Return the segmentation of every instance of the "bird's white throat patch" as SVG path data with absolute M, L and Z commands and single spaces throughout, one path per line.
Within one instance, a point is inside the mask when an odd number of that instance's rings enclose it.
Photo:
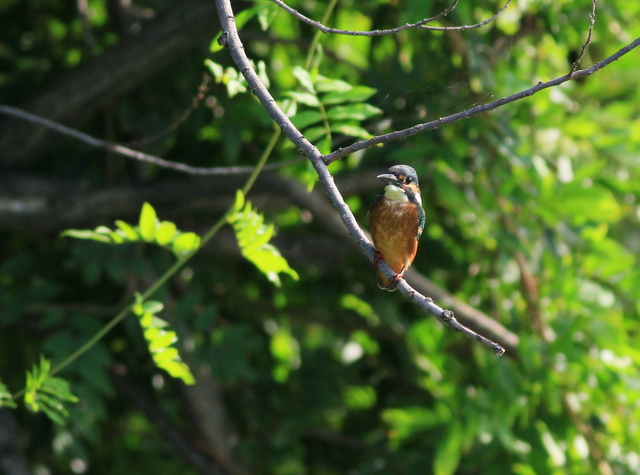
M 400 202 L 405 203 L 409 201 L 407 195 L 402 190 L 402 189 L 394 185 L 389 184 L 385 186 L 385 197 L 390 200 L 396 202 Z

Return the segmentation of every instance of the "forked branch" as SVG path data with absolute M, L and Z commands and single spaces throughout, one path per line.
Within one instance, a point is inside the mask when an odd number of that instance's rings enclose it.
M 509 0 L 493 15 L 489 18 L 478 23 L 470 25 L 452 26 L 441 27 L 435 26 L 430 26 L 429 24 L 447 15 L 453 11 L 457 5 L 459 0 L 454 0 L 452 5 L 437 15 L 411 24 L 407 24 L 391 29 L 380 29 L 364 31 L 348 30 L 328 27 L 320 22 L 309 18 L 287 5 L 281 0 L 270 0 L 274 3 L 302 22 L 314 27 L 325 33 L 337 34 L 353 36 L 364 36 L 369 37 L 396 34 L 402 31 L 410 29 L 422 29 L 436 31 L 456 31 L 474 29 L 479 28 L 488 24 L 495 20 L 510 4 L 512 0 Z
M 219 14 L 223 31 L 221 38 L 221 44 L 227 47 L 236 65 L 247 81 L 251 89 L 271 117 L 278 125 L 291 142 L 295 145 L 301 153 L 309 158 L 324 188 L 328 194 L 333 205 L 339 213 L 343 222 L 353 237 L 367 256 L 372 262 L 374 257 L 374 248 L 358 224 L 353 214 L 335 185 L 333 178 L 329 172 L 320 152 L 293 124 L 287 116 L 280 108 L 253 68 L 246 54 L 236 28 L 235 19 L 229 0 L 216 0 L 216 4 Z M 435 304 L 430 298 L 424 296 L 416 291 L 405 281 L 401 279 L 398 284 L 398 289 L 403 295 L 429 312 L 442 322 L 461 332 L 470 338 L 488 346 L 498 355 L 502 355 L 505 351 L 500 345 L 477 333 L 458 322 L 451 311 L 443 309 Z M 384 261 L 380 261 L 379 269 L 388 277 L 392 277 L 394 273 Z

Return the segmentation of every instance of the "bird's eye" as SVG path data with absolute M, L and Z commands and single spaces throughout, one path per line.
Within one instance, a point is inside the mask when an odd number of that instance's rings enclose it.
M 413 181 L 412 177 L 407 177 L 406 179 L 406 183 L 411 183 Z

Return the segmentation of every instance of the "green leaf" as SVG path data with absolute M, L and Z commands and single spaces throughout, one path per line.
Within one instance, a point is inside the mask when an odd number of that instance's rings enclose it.
M 291 120 L 296 127 L 301 130 L 309 126 L 322 120 L 322 115 L 319 111 L 313 110 L 306 111 L 300 112 L 293 116 Z
M 163 363 L 170 361 L 179 359 L 179 354 L 177 349 L 172 347 L 162 347 L 162 349 L 158 351 L 154 351 L 152 356 L 154 361 L 158 367 L 163 368 Z
M 228 70 L 232 68 L 227 68 L 225 75 L 225 84 L 227 88 L 227 92 L 230 98 L 233 98 L 234 96 L 247 91 L 246 82 L 242 76 L 228 74 Z
M 382 113 L 380 109 L 365 103 L 358 103 L 356 104 L 352 104 L 345 106 L 335 106 L 328 110 L 327 115 L 330 120 L 340 120 L 351 119 L 360 121 Z
M 299 81 L 301 85 L 315 97 L 315 90 L 312 78 L 308 71 L 296 65 L 293 70 L 293 74 Z
M 353 86 L 343 80 L 333 79 L 318 74 L 316 77 L 315 86 L 317 92 L 343 92 L 351 90 Z
M 0 407 L 8 407 L 13 408 L 17 407 L 17 406 L 11 394 L 5 384 L 0 381 Z
M 354 86 L 351 90 L 343 91 L 331 92 L 322 97 L 322 103 L 326 105 L 333 104 L 337 104 L 347 102 L 364 102 L 376 93 L 376 89 L 364 86 Z
M 235 198 L 234 205 L 230 214 L 230 216 L 232 216 L 238 213 L 244 208 L 245 204 L 245 200 L 244 195 L 241 189 L 236 190 L 236 196 Z M 227 217 L 228 221 L 231 218 Z
M 325 155 L 331 152 L 332 140 L 330 136 L 325 135 L 322 139 L 317 142 L 317 147 L 321 154 Z
M 361 127 L 352 125 L 344 124 L 337 124 L 331 126 L 331 130 L 338 133 L 349 136 L 367 139 L 371 138 L 373 136 L 367 130 Z
M 304 131 L 305 137 L 312 143 L 318 140 L 327 136 L 327 131 L 325 127 L 312 127 Z
M 250 254 L 264 247 L 270 240 L 274 234 L 274 227 L 272 224 L 265 226 L 263 226 L 261 221 L 259 228 L 249 237 L 243 243 L 244 253 Z
M 216 81 L 218 81 L 222 76 L 224 72 L 224 70 L 223 66 L 209 59 L 206 59 L 204 63 L 205 63 L 205 65 L 210 71 Z
M 49 375 L 51 368 L 50 361 L 41 356 L 39 367 L 35 365 L 31 372 L 27 372 L 27 379 L 24 398 L 25 405 L 31 410 L 35 412 L 43 411 L 52 421 L 58 424 L 62 424 L 68 412 L 62 403 L 67 402 L 75 403 L 79 400 L 70 392 L 68 382 L 60 378 L 53 377 Z
M 267 73 L 265 61 L 259 61 L 256 68 L 255 68 L 260 79 L 263 83 L 266 88 L 269 89 L 270 87 L 270 81 Z
M 143 239 L 148 242 L 152 242 L 155 238 L 158 225 L 158 221 L 156 213 L 154 209 L 150 204 L 145 202 L 142 207 L 139 222 L 139 228 L 140 234 Z
M 269 26 L 280 10 L 280 8 L 275 3 L 271 2 L 261 2 L 256 5 L 257 12 L 258 18 L 262 31 L 268 31 Z
M 383 411 L 382 416 L 383 421 L 391 427 L 393 435 L 391 441 L 392 446 L 397 446 L 404 443 L 408 439 L 416 434 L 442 424 L 442 416 L 432 409 L 427 409 L 423 407 L 405 407 L 403 408 L 390 408 Z
M 279 287 L 281 284 L 278 273 L 286 273 L 296 280 L 298 279 L 298 274 L 290 268 L 286 260 L 281 256 L 279 252 L 269 241 L 274 233 L 274 226 L 265 224 L 263 216 L 252 209 L 250 202 L 246 202 L 241 192 L 237 192 L 233 212 L 228 215 L 227 220 L 233 226 L 242 255 L 251 262 L 272 282 Z M 245 205 L 241 210 L 241 204 Z
M 175 237 L 177 232 L 177 228 L 175 223 L 167 221 L 162 221 L 157 229 L 156 242 L 161 245 L 166 245 L 172 242 Z
M 185 384 L 190 385 L 195 384 L 195 379 L 188 366 L 184 362 L 177 360 L 169 360 L 164 362 L 163 363 L 163 369 L 171 376 L 175 378 L 181 379 Z
M 150 340 L 149 348 L 152 353 L 157 351 L 168 347 L 174 343 L 178 340 L 176 333 L 172 331 L 162 331 L 157 334 L 154 338 Z
M 66 230 L 61 233 L 61 236 L 66 237 L 71 237 L 79 239 L 85 239 L 92 240 L 105 243 L 112 244 L 113 242 L 110 236 L 94 231 L 88 230 L 78 230 L 73 229 L 69 230 Z
M 120 230 L 113 231 L 109 230 L 109 232 L 105 234 L 107 234 L 111 239 L 113 244 L 121 244 L 127 241 L 126 238 L 125 234 Z
M 288 91 L 283 94 L 290 97 L 296 101 L 311 107 L 319 107 L 320 103 L 315 95 L 307 92 Z
M 182 233 L 171 243 L 172 250 L 175 254 L 182 255 L 192 252 L 198 249 L 200 245 L 201 239 L 198 235 L 192 232 L 185 232 L 187 233 Z
M 154 315 L 161 312 L 164 308 L 164 304 L 162 302 L 156 301 L 146 301 L 141 304 L 143 314 L 144 313 L 150 313 Z
M 459 465 L 462 451 L 462 431 L 458 423 L 452 421 L 449 426 L 449 430 L 445 438 L 441 440 L 437 447 L 434 463 L 434 475 L 450 475 L 454 474 Z
M 602 186 L 596 185 L 585 187 L 580 183 L 572 182 L 560 186 L 559 189 L 553 190 L 546 196 L 540 200 L 541 211 L 548 213 L 549 218 L 553 220 L 567 220 L 577 225 L 582 225 L 589 221 L 615 222 L 620 218 L 622 210 L 612 192 Z
M 140 316 L 139 321 L 152 358 L 157 367 L 164 370 L 173 377 L 181 379 L 186 384 L 194 384 L 195 380 L 187 365 L 181 361 L 178 350 L 172 345 L 178 341 L 178 337 L 175 331 L 162 329 L 169 326 L 168 322 L 152 315 L 162 310 L 163 306 L 160 302 L 155 301 L 141 302 L 141 296 L 136 295 L 136 306 L 140 307 L 136 313 Z

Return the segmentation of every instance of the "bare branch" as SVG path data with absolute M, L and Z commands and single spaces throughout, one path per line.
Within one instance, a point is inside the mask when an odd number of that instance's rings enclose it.
M 557 86 L 573 79 L 587 77 L 609 65 L 640 45 L 640 38 L 637 39 L 619 50 L 614 54 L 584 70 L 572 71 L 563 76 L 546 82 L 541 82 L 530 88 L 492 102 L 474 107 L 461 112 L 432 121 L 382 135 L 376 136 L 370 139 L 358 142 L 323 156 L 324 161 L 327 165 L 354 152 L 368 148 L 375 145 L 409 137 L 422 132 L 436 129 L 444 125 L 468 118 L 482 112 L 487 112 L 512 102 L 520 100 L 548 88 Z
M 220 42 L 223 46 L 227 46 L 234 62 L 247 81 L 253 92 L 271 117 L 281 128 L 284 133 L 311 162 L 333 205 L 338 211 L 343 222 L 364 253 L 372 262 L 374 257 L 374 247 L 359 226 L 353 214 L 337 188 L 318 149 L 295 127 L 291 121 L 278 105 L 258 76 L 247 57 L 236 27 L 235 18 L 229 0 L 215 0 L 221 22 L 223 33 L 220 38 Z M 501 355 L 505 352 L 501 346 L 461 324 L 456 320 L 452 312 L 435 305 L 431 299 L 420 294 L 401 279 L 398 284 L 398 289 L 403 295 L 429 312 L 442 322 L 461 332 L 470 338 L 489 346 L 497 355 Z M 390 278 L 395 274 L 385 262 L 381 259 L 379 269 Z
M 439 27 L 429 26 L 428 24 L 447 15 L 454 10 L 457 5 L 459 0 L 454 0 L 452 5 L 437 15 L 430 18 L 421 20 L 415 23 L 404 25 L 396 28 L 390 29 L 363 31 L 346 30 L 328 27 L 320 22 L 311 19 L 285 4 L 282 0 L 270 0 L 279 6 L 297 19 L 326 33 L 354 36 L 364 36 L 369 37 L 395 34 L 408 29 L 420 29 L 438 31 L 455 31 L 479 28 L 495 20 L 510 4 L 512 0 L 509 0 L 491 17 L 479 23 L 454 27 Z
M 587 48 L 591 42 L 594 27 L 596 18 L 596 6 L 597 0 L 592 0 L 592 7 L 591 11 L 589 15 L 589 20 L 590 20 L 587 38 L 581 49 L 580 53 L 572 65 L 570 72 L 571 73 L 577 70 L 578 67 L 586 52 Z
M 510 4 L 512 0 L 508 0 L 495 14 L 488 18 L 478 23 L 470 25 L 463 25 L 455 27 L 446 27 L 424 26 L 420 26 L 420 29 L 428 30 L 433 31 L 457 31 L 475 29 L 482 27 L 494 21 Z
M 172 170 L 193 175 L 224 175 L 251 174 L 255 168 L 247 166 L 225 167 L 194 167 L 183 163 L 170 161 L 129 148 L 121 145 L 95 138 L 76 130 L 39 116 L 34 115 L 20 109 L 0 104 L 0 113 L 19 118 L 53 130 L 59 133 L 79 140 L 91 146 L 103 149 L 130 158 Z M 297 163 L 300 159 L 289 160 L 289 161 L 266 165 L 264 169 L 269 170 Z

